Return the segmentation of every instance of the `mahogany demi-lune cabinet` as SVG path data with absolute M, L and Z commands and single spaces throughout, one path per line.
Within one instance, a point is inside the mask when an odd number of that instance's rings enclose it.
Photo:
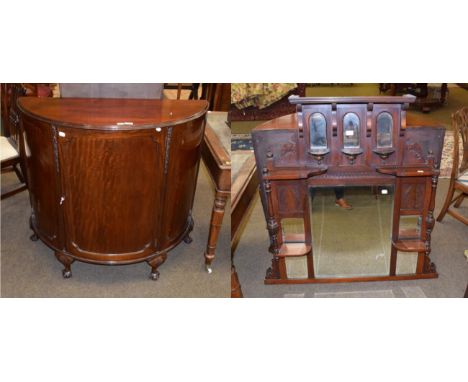
M 437 277 L 436 269 L 429 256 L 431 252 L 431 233 L 435 223 L 433 214 L 445 129 L 439 126 L 406 126 L 406 109 L 416 100 L 414 96 L 392 97 L 332 97 L 314 98 L 290 96 L 290 102 L 298 107 L 296 113 L 265 122 L 254 129 L 252 134 L 262 203 L 270 239 L 271 267 L 266 271 L 265 284 L 319 283 L 386 280 L 405 280 Z M 355 209 L 342 209 L 335 205 L 340 190 L 351 199 Z
M 40 239 L 55 252 L 57 258 L 64 266 L 63 277 L 71 277 L 71 264 L 76 260 L 90 263 L 111 265 L 135 263 L 145 261 L 151 266 L 151 279 L 156 280 L 159 276 L 158 268 L 166 259 L 167 253 L 182 241 L 190 243 L 190 233 L 193 227 L 192 210 L 197 179 L 208 103 L 203 101 L 129 99 L 109 99 L 47 98 L 24 97 L 19 99 L 21 142 L 20 149 L 25 168 L 32 210 L 30 224 L 33 231 L 32 240 Z

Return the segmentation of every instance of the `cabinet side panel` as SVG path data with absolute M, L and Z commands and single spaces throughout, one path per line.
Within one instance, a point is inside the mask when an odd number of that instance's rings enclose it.
M 164 233 L 162 239 L 163 243 L 163 247 L 168 247 L 179 240 L 187 227 L 191 214 L 196 186 L 204 131 L 205 117 L 204 116 L 195 120 L 179 125 L 173 127 L 169 137 L 166 136 L 165 170 L 166 180 L 164 207 L 163 229 Z
M 22 119 L 22 131 L 21 135 L 23 140 L 22 151 L 22 157 L 24 161 L 28 183 L 32 212 L 32 221 L 38 234 L 48 243 L 58 248 L 62 246 L 59 228 L 59 198 L 57 191 L 59 176 L 58 158 L 56 148 L 54 149 L 55 140 L 53 128 L 48 124 L 33 119 L 23 114 Z

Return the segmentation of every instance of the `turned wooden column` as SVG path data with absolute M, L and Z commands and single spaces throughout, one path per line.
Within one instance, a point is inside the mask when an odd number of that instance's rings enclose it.
M 207 117 L 207 121 L 202 149 L 202 157 L 210 175 L 215 185 L 215 198 L 211 214 L 210 227 L 206 249 L 204 253 L 205 263 L 206 270 L 211 274 L 212 270 L 211 265 L 215 257 L 216 247 L 223 220 L 226 203 L 231 193 L 231 167 L 230 144 L 230 129 L 227 123 L 227 113 L 223 112 L 208 112 Z
M 216 194 L 211 216 L 210 225 L 210 229 L 209 233 L 207 246 L 204 254 L 205 260 L 205 265 L 208 272 L 212 273 L 211 264 L 215 256 L 215 252 L 217 243 L 223 220 L 225 209 L 226 203 L 230 193 L 220 190 L 216 190 Z

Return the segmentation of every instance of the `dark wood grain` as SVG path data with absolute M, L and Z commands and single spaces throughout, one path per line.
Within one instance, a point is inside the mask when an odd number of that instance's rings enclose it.
M 32 228 L 39 238 L 55 251 L 57 259 L 65 265 L 64 277 L 71 277 L 71 259 L 98 264 L 126 264 L 145 261 L 152 267 L 151 278 L 158 279 L 157 269 L 164 261 L 168 252 L 188 236 L 193 227 L 192 211 L 205 123 L 206 101 L 189 101 L 78 99 L 21 98 L 18 103 L 21 114 L 21 134 L 25 144 L 21 154 L 25 159 L 32 211 L 31 222 Z M 133 122 L 133 125 L 117 125 L 118 121 Z

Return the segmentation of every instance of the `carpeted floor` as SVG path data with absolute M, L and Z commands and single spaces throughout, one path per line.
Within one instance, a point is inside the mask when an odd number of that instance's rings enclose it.
M 270 265 L 271 255 L 268 251 L 269 240 L 261 204 L 257 195 L 253 210 L 244 229 L 234 257 L 236 267 L 245 297 L 463 297 L 468 281 L 468 263 L 464 256 L 464 250 L 468 249 L 468 230 L 466 226 L 447 215 L 441 223 L 436 223 L 432 236 L 432 250 L 431 259 L 436 264 L 439 275 L 438 279 L 393 282 L 381 282 L 324 284 L 284 285 L 263 285 L 266 270 Z M 448 180 L 440 179 L 436 200 L 435 216 L 437 217 L 447 191 Z M 468 215 L 468 200 L 460 207 L 461 213 Z
M 30 211 L 28 192 L 23 192 L 1 202 L 1 297 L 226 297 L 230 296 L 230 210 L 228 205 L 219 239 L 213 274 L 209 274 L 205 271 L 203 254 L 207 240 L 209 224 L 214 195 L 213 186 L 205 167 L 201 165 L 193 212 L 195 224 L 192 234 L 193 242 L 189 245 L 182 242 L 177 248 L 170 252 L 167 260 L 160 268 L 161 276 L 157 282 L 148 279 L 150 268 L 146 263 L 122 266 L 102 266 L 76 262 L 72 265 L 73 277 L 67 280 L 63 279 L 61 274 L 62 266 L 55 258 L 52 251 L 41 242 L 33 242 L 28 239 L 31 234 L 28 222 Z M 2 191 L 16 181 L 14 173 L 2 174 Z

